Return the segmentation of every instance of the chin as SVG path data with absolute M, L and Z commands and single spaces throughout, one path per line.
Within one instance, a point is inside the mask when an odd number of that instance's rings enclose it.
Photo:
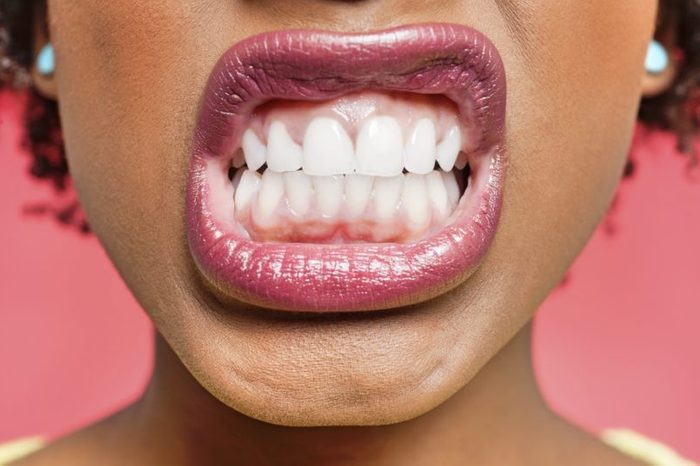
M 199 309 L 200 313 L 215 313 L 219 318 L 200 321 L 188 332 L 166 327 L 177 332 L 177 339 L 170 343 L 194 378 L 219 401 L 245 416 L 271 424 L 300 427 L 325 426 L 364 426 L 394 424 L 416 418 L 439 406 L 469 382 L 497 349 L 498 341 L 486 335 L 491 324 L 478 316 L 489 315 L 478 303 L 465 306 L 464 289 L 441 299 L 436 299 L 408 308 L 378 313 L 369 318 L 365 313 L 295 315 L 262 311 L 241 305 L 235 314 L 228 305 L 222 309 Z
M 291 372 L 275 367 L 269 368 L 270 377 L 259 375 L 266 372 L 265 368 L 256 367 L 252 374 L 238 368 L 231 368 L 226 372 L 216 370 L 214 376 L 204 376 L 201 382 L 210 393 L 235 411 L 262 422 L 289 427 L 353 426 L 377 426 L 403 422 L 420 416 L 442 404 L 462 385 L 463 381 L 456 381 L 454 376 L 439 370 L 427 370 L 422 374 L 416 374 L 416 370 L 411 367 L 412 359 L 401 359 L 395 364 L 378 369 L 376 364 L 350 363 L 355 367 L 346 370 L 346 362 L 333 358 L 322 362 L 328 368 L 321 368 L 297 363 L 298 370 Z

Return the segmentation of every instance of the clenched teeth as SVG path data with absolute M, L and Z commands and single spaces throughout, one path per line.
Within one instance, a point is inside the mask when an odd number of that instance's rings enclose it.
M 312 104 L 300 107 L 287 103 L 258 112 L 242 135 L 239 148 L 230 160 L 230 176 L 234 189 L 233 216 L 243 232 L 255 240 L 266 241 L 334 242 L 339 241 L 409 241 L 418 239 L 444 226 L 458 206 L 462 192 L 469 180 L 469 154 L 475 150 L 451 106 L 440 100 L 432 100 L 427 96 L 408 96 L 408 103 L 394 96 L 368 94 L 324 104 Z

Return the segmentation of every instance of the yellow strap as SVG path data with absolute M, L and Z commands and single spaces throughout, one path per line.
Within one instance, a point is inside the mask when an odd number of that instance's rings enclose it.
M 614 429 L 605 431 L 602 436 L 603 441 L 611 446 L 632 457 L 648 463 L 652 466 L 698 466 L 697 464 L 687 459 L 683 458 L 676 452 L 667 446 L 657 441 L 648 438 L 636 432 L 625 429 Z
M 612 429 L 604 432 L 602 436 L 603 441 L 624 453 L 641 461 L 647 462 L 651 466 L 700 466 L 696 463 L 682 457 L 676 452 L 667 446 L 633 431 L 625 429 Z M 17 440 L 0 445 L 0 466 L 4 465 L 36 451 L 45 446 L 45 441 L 40 437 L 31 437 Z
M 38 450 L 43 447 L 45 443 L 43 439 L 39 437 L 34 437 L 30 438 L 25 438 L 12 441 L 12 442 L 0 444 L 0 465 L 5 465 L 13 461 L 28 455 Z

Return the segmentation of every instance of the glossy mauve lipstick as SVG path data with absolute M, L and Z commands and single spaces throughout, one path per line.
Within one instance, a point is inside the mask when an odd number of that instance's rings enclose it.
M 498 224 L 502 199 L 505 167 L 504 139 L 506 88 L 504 67 L 496 48 L 483 34 L 465 26 L 446 24 L 420 24 L 363 34 L 352 34 L 299 30 L 277 31 L 254 36 L 233 46 L 221 57 L 209 79 L 195 133 L 187 193 L 188 242 L 196 265 L 207 282 L 222 296 L 271 309 L 318 312 L 368 311 L 394 308 L 433 298 L 464 282 L 477 267 L 490 246 Z M 456 103 L 460 122 L 478 143 L 476 154 L 470 162 L 473 177 L 449 225 L 425 238 L 412 243 L 315 244 L 257 242 L 246 238 L 220 217 L 220 199 L 212 194 L 211 161 L 232 156 L 254 108 L 272 100 L 325 100 L 361 90 L 394 91 L 443 95 Z

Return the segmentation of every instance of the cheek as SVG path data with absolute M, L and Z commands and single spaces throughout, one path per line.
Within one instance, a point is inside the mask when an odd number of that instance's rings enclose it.
M 92 227 L 137 296 L 148 310 L 154 308 L 148 301 L 155 283 L 162 283 L 163 276 L 186 273 L 181 261 L 188 256 L 184 240 L 184 187 L 194 120 L 192 116 L 212 63 L 217 59 L 220 51 L 206 43 L 208 39 L 201 23 L 208 21 L 205 13 L 193 11 L 193 2 L 154 1 L 150 2 L 99 2 L 57 1 L 50 4 L 52 35 L 57 51 L 57 73 L 62 121 L 66 140 L 70 169 Z
M 520 308 L 520 315 L 529 316 L 564 273 L 587 240 L 607 208 L 623 169 L 639 100 L 644 57 L 654 23 L 655 2 L 543 2 L 531 5 L 532 30 L 529 53 L 507 56 L 509 95 L 508 125 L 510 162 L 502 225 L 490 270 L 500 288 L 520 291 L 506 298 L 508 308 Z

